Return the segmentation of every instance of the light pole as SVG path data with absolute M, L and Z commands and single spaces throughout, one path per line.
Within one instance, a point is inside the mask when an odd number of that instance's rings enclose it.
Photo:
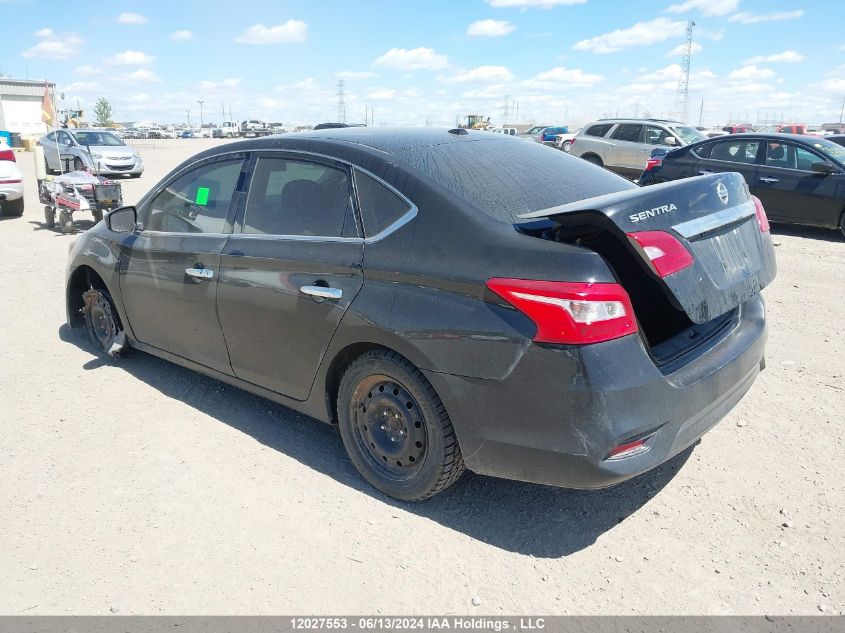
M 200 109 L 201 127 L 201 131 L 202 133 L 203 123 L 203 105 L 204 101 L 202 100 L 198 100 L 198 104 L 200 105 Z
M 187 120 L 188 126 L 189 127 L 191 126 L 190 115 L 190 109 L 186 109 Z

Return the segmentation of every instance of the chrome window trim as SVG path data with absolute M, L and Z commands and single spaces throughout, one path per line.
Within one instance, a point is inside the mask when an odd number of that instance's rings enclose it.
M 331 242 L 358 244 L 371 244 L 380 241 L 410 222 L 417 216 L 418 208 L 413 202 L 391 185 L 375 174 L 344 159 L 306 150 L 302 150 L 279 148 L 264 148 L 246 149 L 242 149 L 225 152 L 204 158 L 200 163 L 221 159 L 233 155 L 253 152 L 258 154 L 267 153 L 282 153 L 321 158 L 346 165 L 353 171 L 357 170 L 375 180 L 393 192 L 411 207 L 408 211 L 376 235 L 363 238 L 358 238 L 322 236 L 278 235 L 271 234 L 221 233 L 167 232 L 144 229 L 138 234 L 163 235 L 170 235 L 178 237 L 192 236 L 231 237 L 280 241 Z M 185 167 L 168 180 L 168 183 L 179 177 L 185 172 L 196 165 L 191 164 Z M 354 173 L 352 177 L 354 189 Z M 144 199 L 138 204 L 148 201 Z
M 691 220 L 672 226 L 672 229 L 683 237 L 689 239 L 740 221 L 748 219 L 756 214 L 755 206 L 752 200 L 747 200 L 741 204 L 712 214 Z

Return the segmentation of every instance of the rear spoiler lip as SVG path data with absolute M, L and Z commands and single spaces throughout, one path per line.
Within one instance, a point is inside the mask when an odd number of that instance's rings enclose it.
M 637 187 L 561 205 L 519 215 L 520 219 L 531 220 L 543 218 L 553 218 L 560 215 L 579 212 L 598 211 L 622 204 L 628 206 L 643 198 L 652 198 L 664 190 L 677 188 L 679 184 L 687 185 L 693 182 L 703 184 L 708 180 L 712 181 L 714 186 L 720 181 L 733 178 L 744 179 L 740 173 L 726 172 L 681 179 L 644 187 Z

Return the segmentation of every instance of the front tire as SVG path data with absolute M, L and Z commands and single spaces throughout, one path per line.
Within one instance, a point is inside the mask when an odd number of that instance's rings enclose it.
M 582 156 L 581 158 L 586 161 L 596 166 L 603 167 L 604 165 L 601 159 L 597 155 L 589 154 L 591 155 Z
M 14 200 L 5 200 L 0 207 L 3 215 L 11 217 L 20 217 L 24 211 L 24 197 Z
M 366 352 L 353 362 L 344 373 L 338 392 L 338 417 L 341 436 L 352 463 L 366 481 L 389 496 L 406 501 L 421 501 L 443 491 L 454 483 L 465 470 L 462 454 L 448 413 L 433 387 L 419 370 L 400 354 L 384 349 Z
M 83 306 L 82 310 L 89 339 L 96 348 L 99 354 L 104 357 L 116 355 L 109 353 L 116 341 L 120 341 L 126 337 L 120 325 L 116 309 L 108 291 L 103 288 L 91 288 L 83 293 Z

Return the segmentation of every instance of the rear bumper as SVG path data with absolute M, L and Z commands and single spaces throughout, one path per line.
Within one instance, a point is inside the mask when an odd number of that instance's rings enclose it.
M 613 485 L 654 468 L 691 445 L 724 417 L 749 389 L 764 365 L 764 348 L 767 335 L 764 304 L 759 294 L 742 306 L 736 324 L 711 349 L 675 372 L 665 376 L 656 368 L 637 334 L 600 344 L 578 347 L 554 348 L 531 345 L 508 377 L 501 381 L 484 380 L 426 372 L 450 413 L 468 468 L 481 474 L 571 488 L 599 488 Z M 648 434 L 647 451 L 624 459 L 606 460 L 612 448 Z
M 23 197 L 23 183 L 8 183 L 4 184 L 0 184 L 0 200 L 16 200 Z

